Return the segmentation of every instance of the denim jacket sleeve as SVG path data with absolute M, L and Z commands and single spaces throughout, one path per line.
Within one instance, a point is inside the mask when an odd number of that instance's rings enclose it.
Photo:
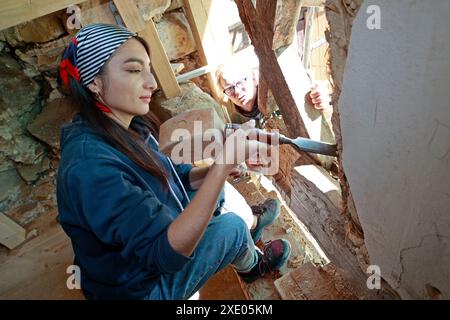
M 178 174 L 183 185 L 187 191 L 193 191 L 197 190 L 191 187 L 189 176 L 191 169 L 192 171 L 193 166 L 190 164 L 174 164 L 174 167 L 177 173 Z

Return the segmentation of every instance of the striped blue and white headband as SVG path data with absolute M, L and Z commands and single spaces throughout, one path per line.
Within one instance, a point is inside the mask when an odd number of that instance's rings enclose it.
M 65 51 L 60 66 L 60 76 L 66 86 L 69 87 L 69 76 L 79 81 L 82 85 L 87 87 L 94 79 L 104 65 L 115 51 L 125 42 L 132 37 L 136 36 L 137 34 L 121 26 L 105 24 L 92 24 L 82 28 L 74 37 Z

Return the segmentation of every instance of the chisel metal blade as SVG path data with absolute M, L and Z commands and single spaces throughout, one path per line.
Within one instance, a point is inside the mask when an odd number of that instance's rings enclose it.
M 313 140 L 300 137 L 293 139 L 280 134 L 279 141 L 280 144 L 289 144 L 302 151 L 319 154 L 337 157 L 337 145 Z

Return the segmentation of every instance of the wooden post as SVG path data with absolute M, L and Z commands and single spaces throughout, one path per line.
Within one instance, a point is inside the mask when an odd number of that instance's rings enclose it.
M 175 75 L 171 67 L 170 62 L 165 52 L 160 39 L 153 21 L 144 21 L 138 10 L 138 9 L 134 2 L 122 0 L 114 0 L 114 3 L 122 18 L 127 28 L 137 33 L 150 44 L 152 59 L 152 67 L 161 88 L 166 98 L 171 98 L 181 94 L 181 90 L 176 80 Z

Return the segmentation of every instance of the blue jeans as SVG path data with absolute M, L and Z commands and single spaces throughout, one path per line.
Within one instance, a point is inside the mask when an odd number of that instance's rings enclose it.
M 245 272 L 250 270 L 257 263 L 258 257 L 255 246 L 247 226 L 243 219 L 234 213 L 226 213 L 212 218 L 201 241 L 195 250 L 195 258 L 190 261 L 179 271 L 173 274 L 165 274 L 161 275 L 158 285 L 153 288 L 147 299 L 154 300 L 166 299 L 169 300 L 176 300 L 187 299 L 200 289 L 210 277 L 230 264 L 234 266 L 237 271 Z

